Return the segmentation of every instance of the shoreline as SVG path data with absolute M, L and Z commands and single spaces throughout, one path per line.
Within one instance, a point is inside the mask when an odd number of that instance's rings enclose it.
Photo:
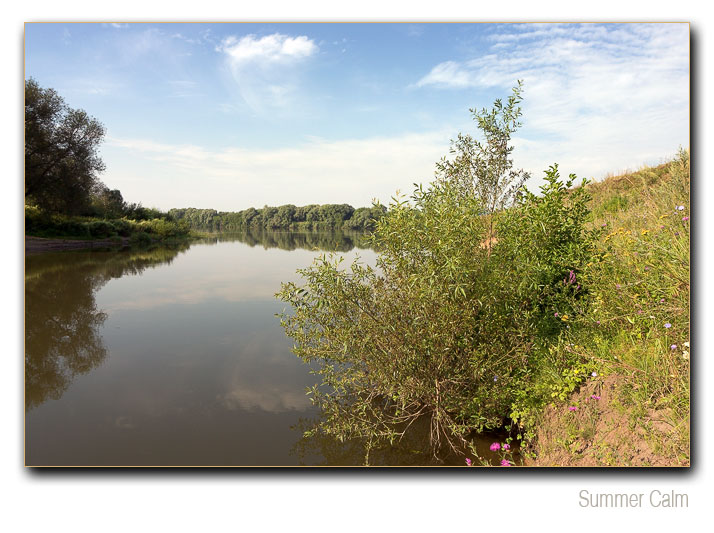
M 78 240 L 58 238 L 44 238 L 25 235 L 25 255 L 30 254 L 63 251 L 90 249 L 122 248 L 128 246 L 129 238 L 124 238 L 120 241 L 107 239 L 97 240 Z

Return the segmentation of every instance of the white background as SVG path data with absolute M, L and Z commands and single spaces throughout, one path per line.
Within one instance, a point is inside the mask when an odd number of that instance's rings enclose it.
M 709 155 L 709 109 L 712 20 L 706 20 L 705 4 L 699 0 L 660 3 L 603 0 L 597 3 L 524 1 L 486 3 L 441 1 L 420 8 L 414 1 L 390 2 L 372 0 L 343 6 L 341 2 L 218 2 L 210 0 L 187 4 L 130 0 L 108 4 L 91 1 L 41 1 L 18 7 L 4 7 L 2 21 L 3 160 L 5 164 L 2 214 L 7 260 L 3 265 L 3 298 L 2 403 L 4 418 L 0 456 L 0 528 L 6 531 L 171 531 L 336 530 L 340 531 L 431 530 L 468 532 L 481 530 L 540 531 L 578 530 L 615 532 L 635 529 L 649 532 L 683 530 L 699 521 L 710 523 L 712 504 L 711 495 L 710 408 L 711 346 L 708 267 L 711 257 L 706 228 L 711 227 Z M 55 21 L 347 21 L 620 21 L 691 21 L 693 53 L 692 146 L 693 299 L 692 318 L 693 402 L 693 466 L 689 471 L 513 469 L 402 470 L 340 469 L 127 471 L 119 469 L 98 472 L 88 469 L 68 473 L 60 469 L 36 470 L 23 467 L 23 300 L 22 178 L 23 22 Z M 689 494 L 689 509 L 582 509 L 578 505 L 580 489 L 592 492 L 676 492 Z

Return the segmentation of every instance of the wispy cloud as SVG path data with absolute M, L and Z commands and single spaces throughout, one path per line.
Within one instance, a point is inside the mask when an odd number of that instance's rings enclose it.
M 124 29 L 129 27 L 129 24 L 125 23 L 103 23 L 102 26 L 105 27 L 109 27 L 117 29 Z
M 462 61 L 450 60 L 436 65 L 416 83 L 417 87 L 451 89 L 510 88 L 518 78 L 525 81 L 523 144 L 529 144 L 525 156 L 546 161 L 536 153 L 558 156 L 568 153 L 582 156 L 567 156 L 582 174 L 597 175 L 632 163 L 639 164 L 675 151 L 678 143 L 688 142 L 689 69 L 688 26 L 684 24 L 539 24 L 499 25 L 490 36 L 491 46 L 471 59 Z
M 293 94 L 298 90 L 299 73 L 295 68 L 301 62 L 318 52 L 318 45 L 305 35 L 294 37 L 277 33 L 260 37 L 249 35 L 239 38 L 232 36 L 226 37 L 215 50 L 224 55 L 227 67 L 239 91 L 240 96 L 253 112 L 261 112 L 267 107 L 286 107 L 292 100 Z

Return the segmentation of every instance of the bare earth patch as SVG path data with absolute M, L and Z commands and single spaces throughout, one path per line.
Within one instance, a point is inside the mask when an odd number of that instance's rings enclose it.
M 644 411 L 644 415 L 633 419 L 632 412 L 621 405 L 615 394 L 624 377 L 615 375 L 603 379 L 597 378 L 583 385 L 578 393 L 573 395 L 568 405 L 552 405 L 547 408 L 539 427 L 535 449 L 535 458 L 525 460 L 525 466 L 559 466 L 582 467 L 607 466 L 689 466 L 689 458 L 675 459 L 667 443 L 677 438 L 676 428 L 671 421 L 671 412 L 666 409 Z

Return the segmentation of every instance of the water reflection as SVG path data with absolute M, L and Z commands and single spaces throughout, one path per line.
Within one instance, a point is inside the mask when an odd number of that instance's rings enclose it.
M 274 316 L 285 308 L 274 296 L 283 281 L 298 280 L 296 270 L 310 265 L 319 253 L 306 247 L 336 243 L 335 249 L 351 249 L 356 243 L 334 234 L 306 234 L 285 238 L 275 235 L 253 246 L 234 236 L 217 236 L 209 242 L 194 242 L 187 251 L 159 249 L 140 252 L 71 252 L 28 256 L 26 260 L 26 350 L 27 413 L 25 419 L 25 458 L 27 465 L 259 465 L 296 465 L 298 459 L 289 452 L 299 435 L 291 429 L 301 417 L 317 416 L 304 390 L 315 381 L 307 366 L 291 352 L 291 344 Z M 372 250 L 344 252 L 348 262 L 357 254 L 365 261 L 375 261 Z M 280 242 L 292 251 L 271 246 Z
M 330 232 L 308 231 L 301 232 L 277 231 L 259 228 L 249 228 L 242 232 L 234 233 L 217 233 L 201 241 L 207 243 L 229 242 L 238 241 L 252 247 L 261 246 L 265 249 L 274 248 L 291 251 L 297 249 L 347 252 L 355 248 L 365 249 L 369 247 L 367 233 L 342 231 Z
M 300 465 L 339 466 L 464 466 L 466 456 L 476 465 L 500 466 L 501 456 L 489 448 L 493 442 L 506 442 L 507 434 L 503 432 L 495 432 L 487 434 L 472 434 L 468 436 L 469 442 L 476 448 L 477 457 L 464 447 L 459 454 L 450 448 L 443 449 L 434 454 L 430 446 L 430 420 L 428 416 L 421 417 L 412 423 L 407 432 L 392 444 L 369 448 L 365 439 L 354 439 L 343 442 L 332 436 L 316 430 L 321 414 L 316 418 L 303 418 L 292 428 L 301 436 L 290 452 L 295 455 Z M 518 443 L 512 443 L 513 458 L 517 464 L 521 464 L 521 460 Z
M 180 250 L 163 248 L 149 251 L 133 252 L 75 252 L 28 255 L 25 262 L 25 406 L 27 411 L 51 399 L 59 399 L 76 376 L 87 373 L 105 360 L 107 352 L 100 330 L 108 315 L 97 307 L 94 294 L 111 279 L 142 272 L 148 267 L 163 263 L 170 263 Z

